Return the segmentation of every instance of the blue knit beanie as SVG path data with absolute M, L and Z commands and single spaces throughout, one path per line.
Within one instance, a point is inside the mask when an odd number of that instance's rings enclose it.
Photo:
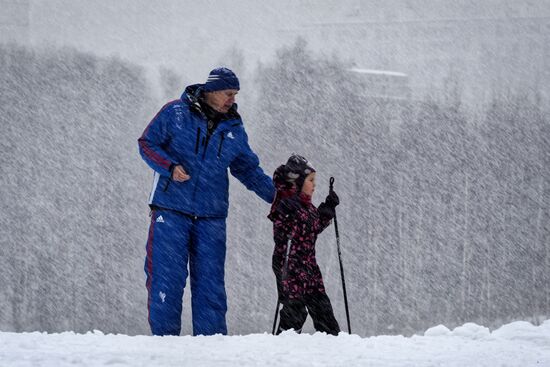
M 240 88 L 239 80 L 238 79 L 234 72 L 229 69 L 224 67 L 220 67 L 215 69 L 211 71 L 207 80 L 204 86 L 204 92 L 210 92 L 231 89 L 239 90 Z

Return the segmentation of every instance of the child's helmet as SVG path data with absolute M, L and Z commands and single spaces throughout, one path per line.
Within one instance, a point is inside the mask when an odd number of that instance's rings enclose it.
M 285 165 L 287 170 L 287 181 L 296 183 L 296 187 L 300 190 L 306 177 L 311 173 L 316 171 L 307 159 L 300 155 L 293 153 L 289 158 Z

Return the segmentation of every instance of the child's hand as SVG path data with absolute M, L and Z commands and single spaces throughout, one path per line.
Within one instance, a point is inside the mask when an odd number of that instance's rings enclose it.
M 325 201 L 326 205 L 330 206 L 330 207 L 334 208 L 339 205 L 339 198 L 336 193 L 332 190 L 331 189 L 328 196 L 327 196 Z
M 322 218 L 326 218 L 330 220 L 331 219 L 335 217 L 335 208 L 329 205 L 325 202 L 326 203 L 321 203 L 318 208 L 318 211 L 321 217 Z
M 321 217 L 329 218 L 330 219 L 334 218 L 336 214 L 335 211 L 335 207 L 340 204 L 339 203 L 339 199 L 336 193 L 332 190 L 330 190 L 328 195 L 327 196 L 324 203 L 321 204 L 318 208 L 319 214 L 320 212 Z

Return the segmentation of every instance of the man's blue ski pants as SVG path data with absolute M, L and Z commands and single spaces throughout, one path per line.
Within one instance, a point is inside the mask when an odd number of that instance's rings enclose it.
M 226 218 L 197 218 L 174 211 L 161 209 L 154 209 L 151 214 L 151 221 L 146 249 L 145 270 L 147 277 L 149 323 L 153 335 L 179 335 L 181 330 L 181 319 L 183 295 L 189 268 L 190 275 L 193 335 L 227 334 L 226 320 L 227 302 L 224 281 L 224 268 L 226 249 Z

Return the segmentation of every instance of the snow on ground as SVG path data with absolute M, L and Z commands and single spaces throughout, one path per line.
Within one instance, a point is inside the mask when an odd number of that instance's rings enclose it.
M 267 334 L 255 334 L 244 336 L 154 337 L 146 336 L 106 335 L 98 331 L 82 335 L 69 332 L 57 334 L 0 332 L 0 367 L 37 366 L 133 366 L 237 366 L 241 367 L 256 366 L 444 366 L 550 366 L 550 319 L 539 326 L 534 326 L 527 322 L 514 322 L 491 332 L 485 327 L 469 323 L 451 330 L 441 325 L 427 330 L 423 336 L 416 335 L 409 338 L 401 336 L 381 336 L 366 338 L 342 333 L 337 337 L 316 333 L 312 335 L 287 332 L 277 337 Z

